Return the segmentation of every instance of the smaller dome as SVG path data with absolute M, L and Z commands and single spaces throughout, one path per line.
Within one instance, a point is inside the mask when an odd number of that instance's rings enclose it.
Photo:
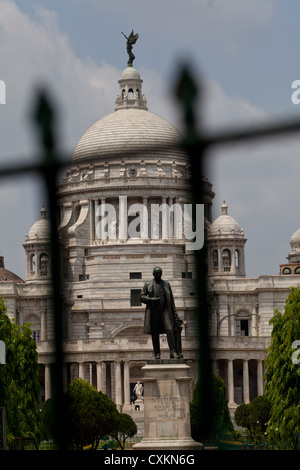
M 224 201 L 221 207 L 222 213 L 211 225 L 209 229 L 210 236 L 227 235 L 240 236 L 244 236 L 244 232 L 239 226 L 238 222 L 232 217 L 228 215 L 228 207 Z
M 299 229 L 291 236 L 290 240 L 290 244 L 292 249 L 299 249 L 300 247 L 300 229 Z
M 3 281 L 17 283 L 22 283 L 24 282 L 19 276 L 4 268 L 0 268 L 0 282 Z
M 124 69 L 121 75 L 120 80 L 127 80 L 129 79 L 140 80 L 140 76 L 138 72 L 134 67 L 130 66 L 129 66 L 125 69 Z
M 26 238 L 26 241 L 34 241 L 49 240 L 50 236 L 50 221 L 46 219 L 46 214 L 47 214 L 46 210 L 43 206 L 40 212 L 41 216 L 39 220 L 32 225 Z
M 4 256 L 0 256 L 0 282 L 3 281 L 17 283 L 24 282 L 19 276 L 10 271 L 5 268 L 4 260 Z

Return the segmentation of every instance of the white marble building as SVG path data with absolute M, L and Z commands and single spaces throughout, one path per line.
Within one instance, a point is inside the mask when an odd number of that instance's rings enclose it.
M 178 314 L 184 321 L 182 337 L 184 357 L 196 381 L 198 353 L 195 310 L 197 292 L 192 251 L 186 250 L 187 240 L 180 237 L 180 217 L 175 209 L 167 218 L 152 210 L 153 206 L 163 211 L 191 203 L 189 187 L 190 168 L 187 156 L 175 146 L 180 142 L 180 134 L 174 126 L 164 119 L 148 111 L 146 99 L 142 93 L 142 81 L 136 69 L 129 66 L 122 72 L 114 111 L 98 121 L 81 137 L 74 151 L 69 169 L 57 188 L 60 214 L 59 229 L 63 257 L 64 317 L 65 386 L 77 377 L 82 377 L 112 398 L 121 410 L 131 414 L 137 422 L 142 421 L 141 414 L 132 404 L 132 392 L 137 381 L 143 382 L 141 369 L 152 356 L 151 336 L 143 334 L 144 305 L 140 304 L 139 295 L 145 281 L 152 279 L 152 268 L 159 265 L 172 287 Z M 229 215 L 226 204 L 222 204 L 222 213 L 215 221 L 211 222 L 211 208 L 214 195 L 211 183 L 205 178 L 205 213 L 211 307 L 211 340 L 214 371 L 224 379 L 227 386 L 229 407 L 233 410 L 240 403 L 247 402 L 263 392 L 264 361 L 271 334 L 269 322 L 276 308 L 283 309 L 290 285 L 300 286 L 300 238 L 296 233 L 292 238 L 288 265 L 281 266 L 279 275 L 246 279 L 245 237 L 237 222 Z M 25 282 L 4 268 L 4 259 L 0 257 L 0 294 L 8 300 L 8 314 L 20 324 L 31 321 L 39 355 L 42 402 L 52 394 L 51 364 L 54 360 L 54 342 L 50 292 L 49 223 L 43 207 L 40 218 L 29 230 L 24 245 L 27 260 Z M 167 358 L 169 353 L 166 338 L 162 337 L 162 357 Z

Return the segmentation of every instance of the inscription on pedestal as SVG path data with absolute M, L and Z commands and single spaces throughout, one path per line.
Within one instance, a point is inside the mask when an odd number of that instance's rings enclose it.
M 189 403 L 185 403 L 182 399 L 182 397 L 176 396 L 162 396 L 158 397 L 145 397 L 144 401 L 144 405 L 147 410 L 145 417 L 147 421 L 158 421 L 181 420 L 185 420 L 189 413 Z

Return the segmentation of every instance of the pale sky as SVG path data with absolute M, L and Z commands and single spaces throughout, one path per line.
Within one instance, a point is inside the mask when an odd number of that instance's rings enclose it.
M 94 122 L 113 111 L 118 89 L 118 79 L 127 62 L 126 43 L 121 31 L 128 35 L 132 29 L 140 35 L 133 51 L 136 57 L 134 65 L 143 79 L 143 91 L 147 98 L 149 110 L 160 115 L 180 127 L 181 119 L 177 104 L 173 97 L 173 88 L 182 63 L 190 64 L 197 80 L 204 82 L 201 112 L 199 101 L 198 109 L 202 125 L 211 132 L 228 127 L 255 125 L 281 118 L 300 117 L 300 106 L 292 103 L 292 81 L 300 79 L 299 34 L 300 3 L 295 0 L 161 0 L 0 0 L 0 79 L 6 83 L 6 104 L 0 104 L 0 165 L 36 160 L 38 156 L 35 134 L 30 117 L 32 113 L 36 87 L 47 85 L 59 112 L 59 128 L 60 148 L 69 159 L 79 138 Z M 290 249 L 289 238 L 300 226 L 300 139 L 289 135 L 265 143 L 257 142 L 217 149 L 209 154 L 208 176 L 215 192 L 213 216 L 218 217 L 223 199 L 229 205 L 229 212 L 244 230 L 246 239 L 246 277 L 256 277 L 262 274 L 278 274 L 280 264 L 285 262 Z M 0 180 L 0 254 L 5 255 L 6 268 L 25 278 L 25 255 L 22 245 L 31 226 L 40 216 L 40 208 L 45 201 L 41 185 L 31 177 Z

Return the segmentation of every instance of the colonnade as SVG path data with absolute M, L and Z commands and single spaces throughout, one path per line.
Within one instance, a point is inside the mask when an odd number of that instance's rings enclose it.
M 98 199 L 89 199 L 90 226 L 90 238 L 95 240 L 100 239 L 105 240 L 110 239 L 127 240 L 128 236 L 134 238 L 137 236 L 142 239 L 167 239 L 171 238 L 182 239 L 183 225 L 184 204 L 180 197 L 159 197 L 160 201 L 158 204 L 158 198 L 147 196 L 132 198 L 128 199 L 127 196 L 119 196 L 118 202 L 113 198 L 102 197 Z M 136 231 L 137 226 L 139 226 L 138 235 L 135 233 L 130 233 L 130 228 L 127 224 L 131 217 L 138 217 L 138 221 L 133 224 L 131 231 Z M 108 231 L 103 232 L 108 223 Z M 160 211 L 162 216 L 160 221 Z
M 248 404 L 251 400 L 250 394 L 249 371 L 249 362 L 251 359 L 228 359 L 222 359 L 222 361 L 228 366 L 224 368 L 223 373 L 219 373 L 217 361 L 213 361 L 213 370 L 216 375 L 220 375 L 224 380 L 226 384 L 227 388 L 227 392 L 228 404 L 229 407 L 236 407 L 238 403 L 236 403 L 235 396 L 235 389 L 237 385 L 236 380 L 236 375 L 237 369 L 235 370 L 234 366 L 234 362 L 237 361 L 242 362 L 242 394 L 243 400 L 241 401 Z M 264 389 L 264 384 L 263 361 L 259 359 L 255 359 L 256 365 L 256 381 L 256 395 L 258 396 L 263 395 Z
M 67 363 L 63 365 L 63 369 L 64 391 L 66 391 L 70 382 L 77 378 L 81 378 L 91 383 L 97 390 L 107 394 L 116 404 L 120 408 L 126 405 L 130 406 L 131 401 L 130 392 L 130 382 L 136 382 L 142 378 L 130 378 L 130 365 L 129 361 L 100 361 L 98 362 L 89 362 Z M 51 364 L 45 364 L 44 367 L 45 401 L 52 397 L 52 384 Z
M 107 394 L 116 404 L 119 409 L 131 405 L 130 387 L 130 383 L 136 383 L 138 380 L 143 381 L 142 377 L 131 377 L 130 372 L 130 366 L 137 364 L 126 360 L 122 361 L 81 362 L 64 364 L 64 388 L 67 389 L 68 383 L 78 377 L 89 381 L 97 390 Z M 228 407 L 234 407 L 238 406 L 235 399 L 236 375 L 237 369 L 234 365 L 235 359 L 221 359 L 225 366 L 222 371 L 218 366 L 218 361 L 213 359 L 213 373 L 222 377 L 225 382 L 227 390 Z M 249 403 L 251 398 L 249 376 L 249 359 L 242 359 L 242 372 L 242 394 L 244 403 Z M 263 395 L 264 385 L 263 360 L 256 359 L 256 373 L 254 377 L 256 381 L 255 391 L 257 396 Z M 45 384 L 45 400 L 51 397 L 52 380 L 51 373 L 51 364 L 45 364 L 44 380 Z M 70 373 L 73 366 L 73 374 Z

